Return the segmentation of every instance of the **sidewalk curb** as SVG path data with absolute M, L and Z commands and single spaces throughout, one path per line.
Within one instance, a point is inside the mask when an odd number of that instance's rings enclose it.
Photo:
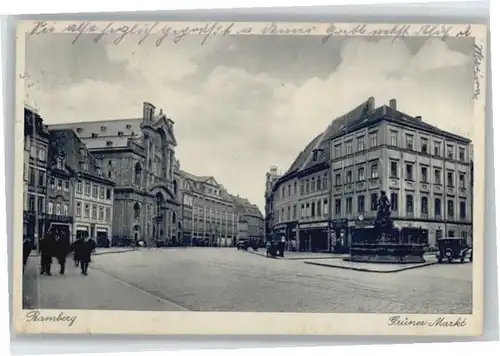
M 113 254 L 124 253 L 129 252 L 138 251 L 138 249 L 123 249 L 125 250 L 111 251 L 105 251 L 93 253 L 92 254 L 91 256 L 103 255 L 108 254 Z M 40 254 L 31 254 L 30 253 L 29 258 L 39 258 L 40 256 Z
M 315 260 L 334 259 L 338 259 L 343 258 L 346 256 L 344 255 L 331 255 L 333 256 L 309 257 L 287 257 L 282 258 L 280 257 L 276 259 L 287 260 L 300 260 L 304 261 L 311 260 Z M 245 252 L 260 256 L 261 257 L 267 258 L 266 254 L 262 254 L 254 251 L 247 250 L 249 251 L 243 251 Z M 285 255 L 286 257 L 286 252 L 285 251 Z
M 123 250 L 113 251 L 109 251 L 97 252 L 91 255 L 94 255 L 92 256 L 100 255 L 111 254 L 124 253 L 129 252 L 138 251 L 138 249 L 125 249 Z
M 402 269 L 389 270 L 383 271 L 385 270 L 374 270 L 362 268 L 342 266 L 338 266 L 321 263 L 304 261 L 306 262 L 303 263 L 317 266 L 324 267 L 342 269 L 351 270 L 360 272 L 377 273 L 385 274 L 390 273 L 395 273 L 418 268 L 421 268 L 433 265 L 438 264 L 438 262 L 433 262 L 423 263 L 419 265 L 401 268 Z

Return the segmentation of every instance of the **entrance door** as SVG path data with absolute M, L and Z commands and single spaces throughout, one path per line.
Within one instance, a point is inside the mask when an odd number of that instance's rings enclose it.
M 139 225 L 135 225 L 134 228 L 134 233 L 133 231 L 134 238 L 134 242 L 136 243 L 141 239 L 140 234 L 140 227 Z

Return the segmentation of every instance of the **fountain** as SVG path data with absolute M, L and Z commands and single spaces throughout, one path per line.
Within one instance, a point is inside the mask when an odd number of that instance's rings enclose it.
M 351 240 L 350 255 L 344 260 L 354 262 L 389 263 L 424 263 L 424 248 L 428 246 L 428 231 L 424 229 L 408 227 L 399 229 L 394 227 L 393 221 L 391 218 L 391 205 L 386 195 L 385 191 L 381 191 L 377 206 L 377 216 L 373 227 L 369 228 L 365 227 L 361 228 L 357 228 L 352 231 Z

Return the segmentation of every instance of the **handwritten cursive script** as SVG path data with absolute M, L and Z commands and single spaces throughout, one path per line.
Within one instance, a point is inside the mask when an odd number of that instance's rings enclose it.
M 467 326 L 467 319 L 463 317 L 451 318 L 439 317 L 433 320 L 415 319 L 411 319 L 407 317 L 402 318 L 401 316 L 391 316 L 388 320 L 388 326 L 411 327 L 438 327 L 457 328 L 461 328 Z
M 78 316 L 73 316 L 65 315 L 62 311 L 57 315 L 44 315 L 39 311 L 31 311 L 26 314 L 26 322 L 32 323 L 35 322 L 42 322 L 67 323 L 70 328 L 75 322 Z
M 252 24 L 232 22 L 210 22 L 201 24 L 181 23 L 170 24 L 157 22 L 149 23 L 145 22 L 124 24 L 111 22 L 107 23 L 78 22 L 65 24 L 61 31 L 56 22 L 36 21 L 28 33 L 28 37 L 58 32 L 74 34 L 72 42 L 76 42 L 85 34 L 93 35 L 94 42 L 98 42 L 105 36 L 114 36 L 113 44 L 119 45 L 128 36 L 135 35 L 139 37 L 137 44 L 141 45 L 150 35 L 155 34 L 156 46 L 161 46 L 167 37 L 174 43 L 179 43 L 187 36 L 192 35 L 201 36 L 201 45 L 205 44 L 213 36 L 242 35 L 254 34 L 259 35 L 319 35 L 323 44 L 328 42 L 331 37 L 356 36 L 392 37 L 393 42 L 398 39 L 410 36 L 429 37 L 445 39 L 451 36 L 460 37 L 471 37 L 472 25 L 466 25 L 462 28 L 456 28 L 452 25 L 436 24 L 413 25 L 409 24 L 391 24 L 386 27 L 374 24 L 328 24 L 325 30 L 323 26 L 313 25 L 278 23 L 274 22 L 270 23 Z
M 484 77 L 483 73 L 481 73 L 481 66 L 484 59 L 483 46 L 475 44 L 473 54 L 473 77 L 474 85 L 473 98 L 478 99 L 481 93 L 481 81 Z

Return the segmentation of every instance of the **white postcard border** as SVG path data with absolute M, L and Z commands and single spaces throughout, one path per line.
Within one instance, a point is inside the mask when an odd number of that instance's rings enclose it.
M 33 21 L 18 22 L 16 42 L 16 104 L 14 189 L 15 193 L 13 215 L 14 236 L 13 301 L 13 322 L 15 333 L 118 334 L 189 334 L 262 335 L 266 334 L 327 335 L 451 335 L 473 336 L 482 334 L 483 328 L 484 293 L 483 248 L 484 244 L 485 115 L 486 79 L 487 27 L 480 24 L 395 24 L 351 23 L 229 22 L 122 22 L 48 21 L 40 25 Z M 25 48 L 27 35 L 43 35 L 62 32 L 70 33 L 76 37 L 86 33 L 99 35 L 104 32 L 111 36 L 137 36 L 138 40 L 171 40 L 188 35 L 198 35 L 202 41 L 216 35 L 305 35 L 318 36 L 320 40 L 327 41 L 329 36 L 385 36 L 395 38 L 406 36 L 439 37 L 473 37 L 478 52 L 474 54 L 475 88 L 474 114 L 474 131 L 471 138 L 474 143 L 474 207 L 473 226 L 475 238 L 473 242 L 474 253 L 473 272 L 473 313 L 466 315 L 406 314 L 269 313 L 243 312 L 169 312 L 78 310 L 40 310 L 40 315 L 56 317 L 60 315 L 59 321 L 33 322 L 27 321 L 28 310 L 22 310 L 22 230 L 23 208 L 22 198 L 23 182 L 23 161 L 25 77 Z M 390 326 L 389 317 L 407 318 L 421 326 Z M 460 326 L 443 327 L 433 324 L 439 317 L 450 321 L 465 320 Z M 76 317 L 71 326 L 62 320 L 64 316 Z

